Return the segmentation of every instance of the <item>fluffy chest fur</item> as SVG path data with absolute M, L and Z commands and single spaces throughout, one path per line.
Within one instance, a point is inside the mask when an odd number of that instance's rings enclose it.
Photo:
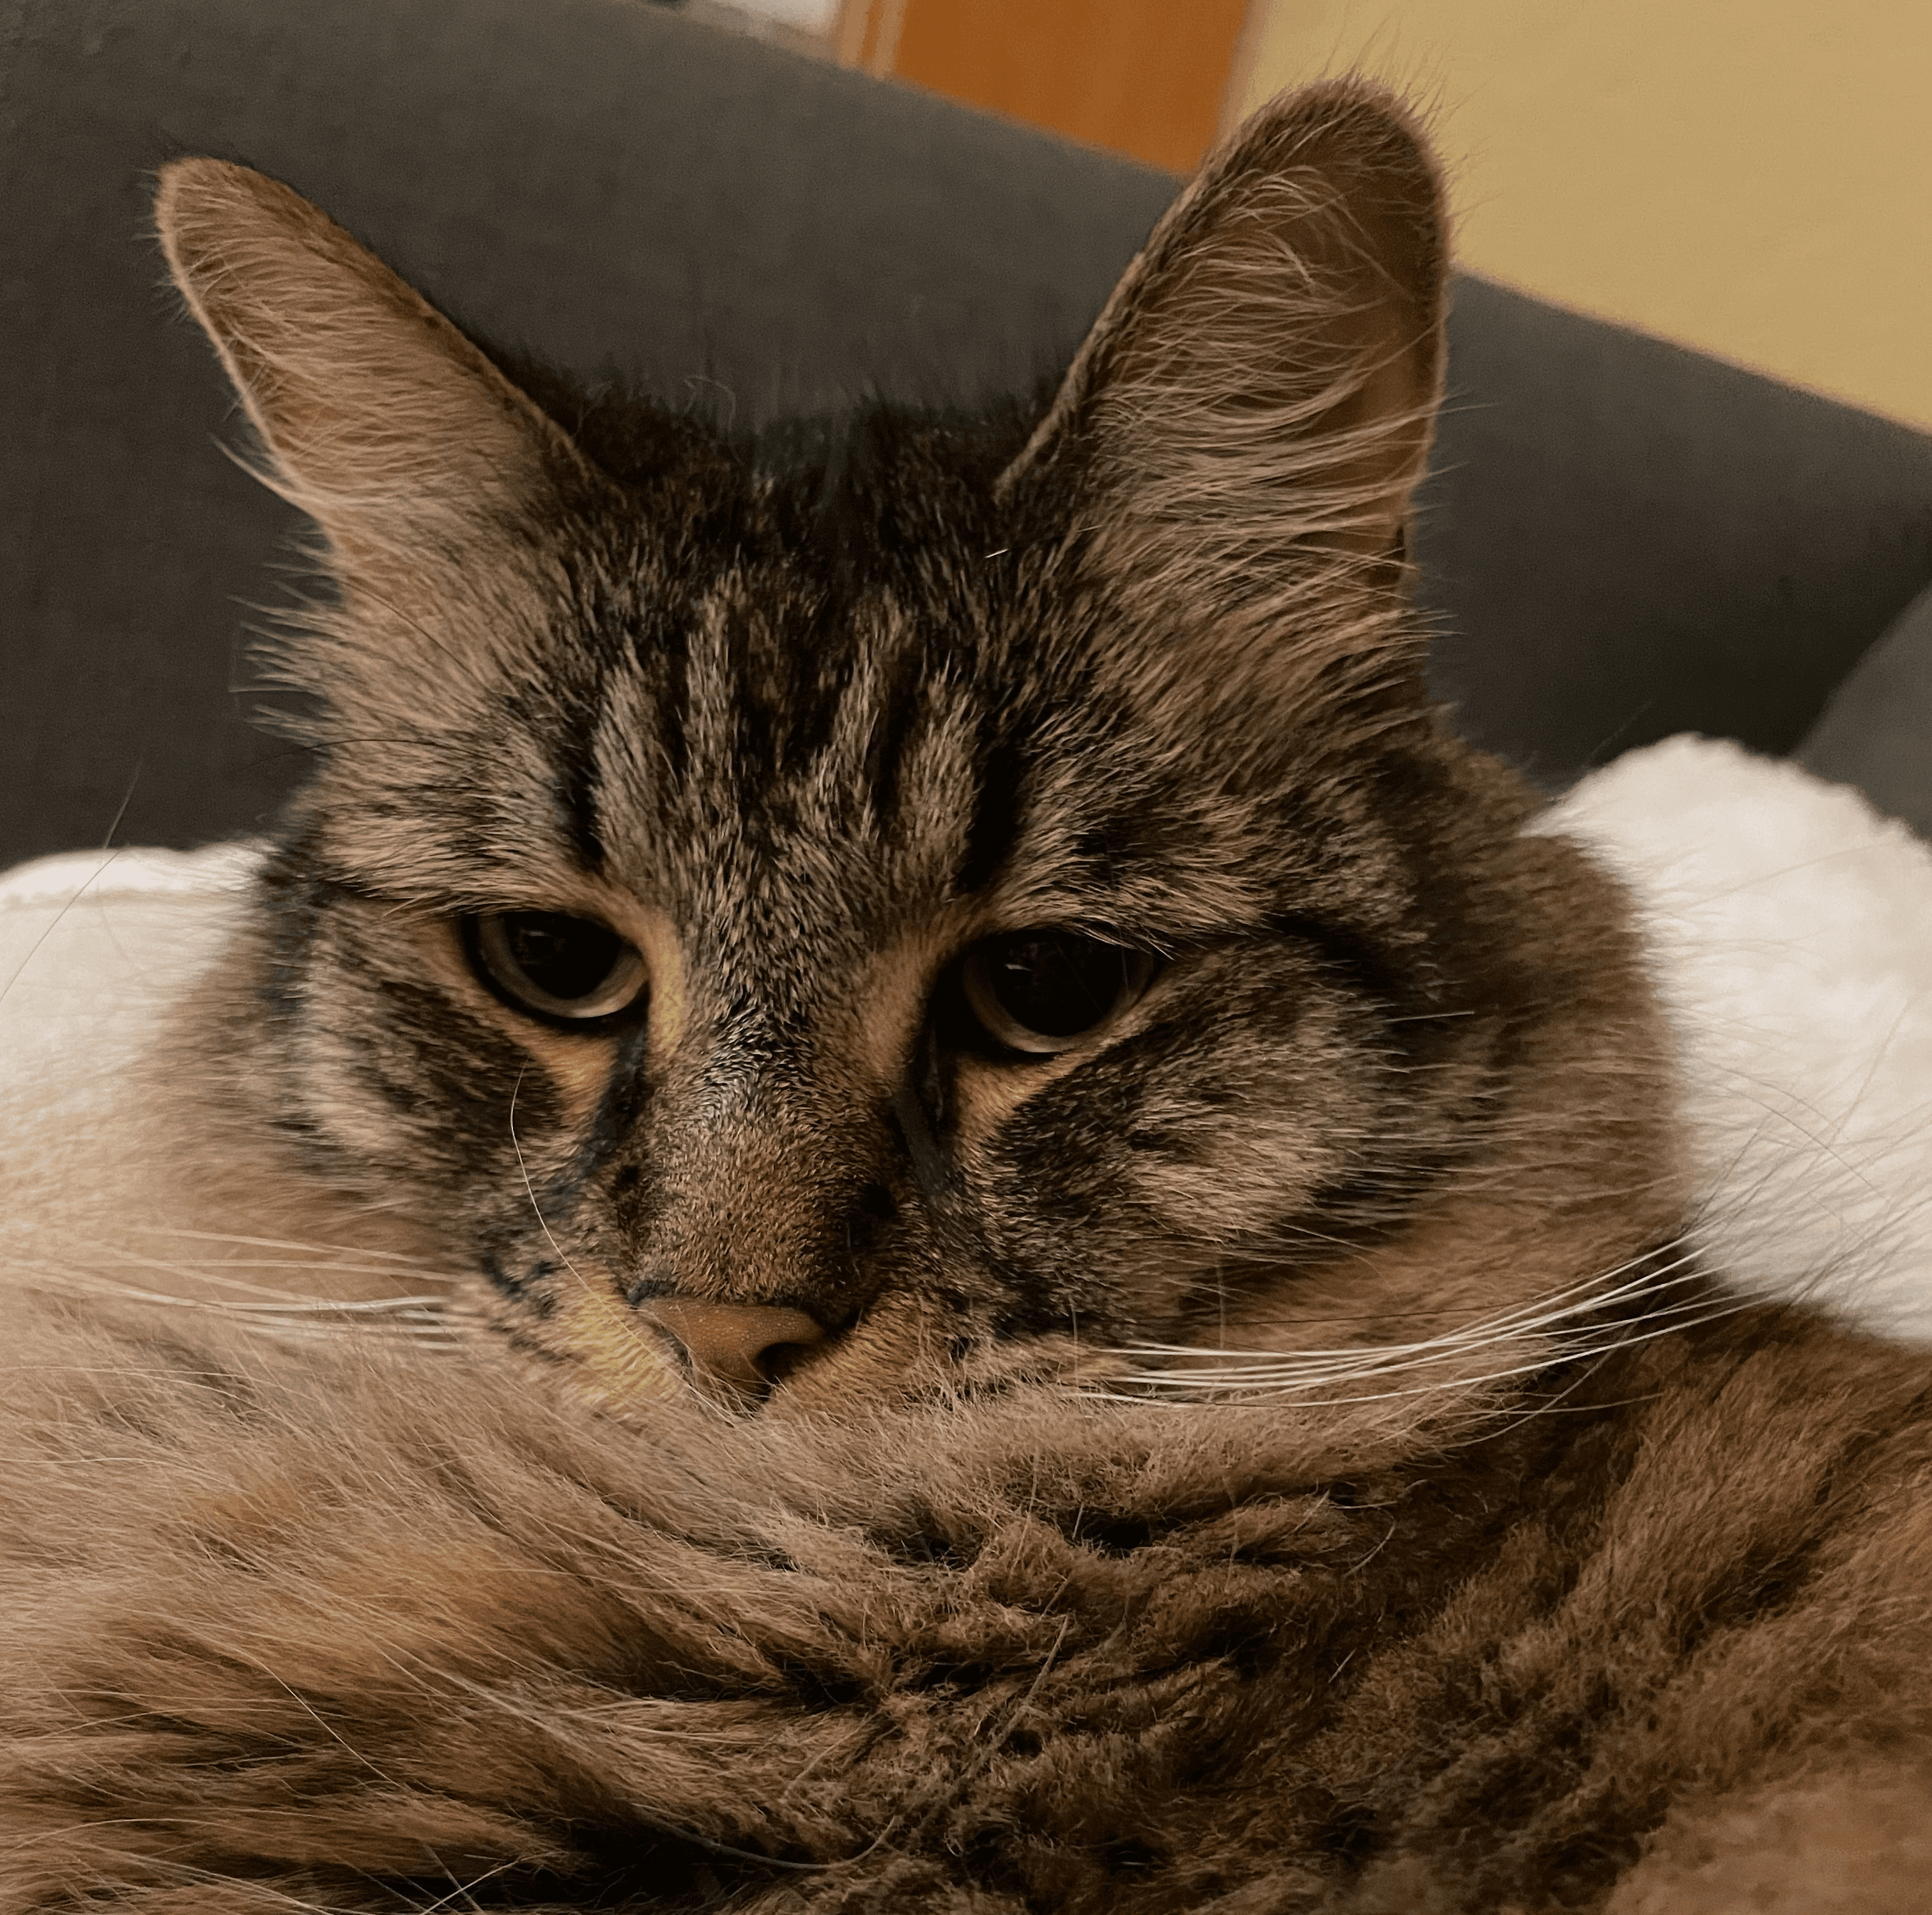
M 282 1361 L 145 1331 L 128 1344 L 63 1325 L 10 1412 L 40 1466 L 9 1474 L 5 1800 L 10 1906 L 68 1907 L 101 1893 L 135 1907 L 413 1908 L 447 1895 L 514 1908 L 1451 1909 L 1826 1907 L 1826 1899 L 1744 1903 L 1738 1890 L 1835 1874 L 1870 1908 L 1913 1907 L 1926 1705 L 1928 1432 L 1922 1359 L 1846 1342 L 1824 1350 L 1805 1320 L 1756 1310 L 1590 1365 L 1552 1367 L 1504 1406 L 1441 1407 L 1423 1424 L 1382 1403 L 1292 1410 L 1094 1406 L 1036 1394 L 1001 1409 L 788 1429 L 660 1412 L 640 1436 L 530 1398 L 500 1367 Z

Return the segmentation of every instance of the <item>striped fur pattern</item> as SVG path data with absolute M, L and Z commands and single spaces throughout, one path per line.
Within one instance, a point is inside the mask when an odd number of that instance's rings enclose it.
M 16 1623 L 0 1752 L 0 1909 L 1208 1910 L 1904 1909 L 1927 1762 L 1924 1364 L 1788 1313 L 1746 1310 L 1690 1261 L 1667 1047 L 1618 888 L 1425 703 L 1406 529 L 1443 380 L 1444 213 L 1426 145 L 1396 103 L 1343 83 L 1271 107 L 1213 158 L 1152 238 L 1045 410 L 969 419 L 882 408 L 745 438 L 632 398 L 589 398 L 476 347 L 287 188 L 219 161 L 176 162 L 163 182 L 163 242 L 260 434 L 262 475 L 314 518 L 335 589 L 292 620 L 276 655 L 317 752 L 232 957 L 188 1007 L 169 1056 L 171 1136 L 230 1157 L 236 1218 L 267 1202 L 283 1234 L 369 1244 L 400 1274 L 316 1321 L 260 1294 L 218 1331 L 66 1298 L 37 1307 L 40 1382 L 18 1396 L 8 1604 Z M 1034 1052 L 1000 1041 L 969 986 L 976 953 L 1037 932 L 1118 953 L 1135 986 L 1076 1041 Z M 531 1008 L 478 953 L 502 913 L 552 914 L 604 927 L 641 961 L 638 997 L 584 1022 Z M 765 1312 L 817 1330 L 728 1390 L 664 1328 L 698 1313 Z M 1725 1899 L 1768 1843 L 1795 1881 L 1826 1842 L 1857 1901 Z

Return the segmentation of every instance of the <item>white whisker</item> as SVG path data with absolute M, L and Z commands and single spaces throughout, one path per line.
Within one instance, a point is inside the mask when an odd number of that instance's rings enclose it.
M 1258 1350 L 1150 1343 L 1121 1345 L 1108 1353 L 1136 1364 L 1110 1379 L 1134 1400 L 1212 1396 L 1341 1403 L 1382 1401 L 1450 1389 L 1472 1389 L 1589 1358 L 1748 1307 L 1750 1299 L 1714 1301 L 1696 1254 L 1678 1241 L 1577 1283 L 1424 1339 L 1353 1346 Z M 1471 1357 L 1511 1344 L 1525 1350 L 1522 1362 L 1471 1373 L 1465 1367 Z M 1455 1373 L 1393 1389 L 1314 1395 L 1450 1367 Z M 1629 1323 L 1605 1322 L 1605 1313 L 1633 1301 L 1647 1306 Z

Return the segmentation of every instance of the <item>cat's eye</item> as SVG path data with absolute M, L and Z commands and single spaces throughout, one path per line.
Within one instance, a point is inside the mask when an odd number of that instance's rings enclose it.
M 1060 1053 L 1096 1034 L 1124 1013 L 1144 993 L 1156 968 L 1152 956 L 1076 933 L 1042 929 L 988 940 L 966 953 L 958 976 L 965 1002 L 986 1034 L 1009 1051 L 1037 1056 Z
M 593 920 L 551 912 L 514 911 L 482 915 L 468 920 L 468 935 L 475 963 L 499 992 L 519 1007 L 545 1016 L 575 1021 L 601 1019 L 627 1008 L 637 1001 L 647 983 L 644 959 L 634 947 L 608 927 Z

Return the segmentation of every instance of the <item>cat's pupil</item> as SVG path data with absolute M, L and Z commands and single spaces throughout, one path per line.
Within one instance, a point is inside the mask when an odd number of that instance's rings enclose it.
M 1056 1052 L 1103 1025 L 1139 994 L 1153 967 L 1144 955 L 1074 933 L 1043 931 L 1019 933 L 989 941 L 967 955 L 962 977 L 968 1003 L 988 1035 L 1009 1048 L 1037 1054 Z
M 1120 993 L 1123 976 L 1120 953 L 1087 940 L 1063 937 L 1030 937 L 1010 942 L 988 956 L 988 979 L 996 999 L 1018 1023 L 1044 1036 L 1071 1037 L 1090 1028 L 1111 1012 Z
M 523 975 L 550 996 L 568 1002 L 589 997 L 607 980 L 615 965 L 622 941 L 604 927 L 584 920 L 553 914 L 510 914 L 504 920 L 505 939 Z

